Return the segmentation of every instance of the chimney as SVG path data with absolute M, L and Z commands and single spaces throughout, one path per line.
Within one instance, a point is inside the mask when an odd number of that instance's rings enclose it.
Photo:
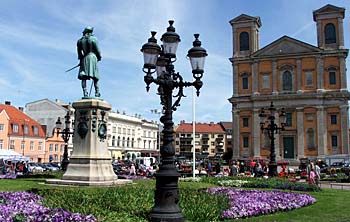
M 213 126 L 214 124 L 214 122 L 210 122 L 210 126 Z
M 18 109 L 22 112 L 24 112 L 24 107 L 18 107 Z
M 5 101 L 5 105 L 11 105 L 11 102 L 9 101 Z

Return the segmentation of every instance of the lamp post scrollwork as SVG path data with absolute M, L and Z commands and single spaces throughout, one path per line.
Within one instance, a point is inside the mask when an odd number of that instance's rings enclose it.
M 160 149 L 161 159 L 160 169 L 156 175 L 156 180 L 155 203 L 150 214 L 151 221 L 183 221 L 184 217 L 178 205 L 179 198 L 178 193 L 178 177 L 180 176 L 175 167 L 175 148 L 173 144 L 173 140 L 174 132 L 173 128 L 174 124 L 172 114 L 176 111 L 182 97 L 184 97 L 184 88 L 192 86 L 196 88 L 197 97 L 203 84 L 201 80 L 204 72 L 204 62 L 207 55 L 206 50 L 202 48 L 199 39 L 199 34 L 195 34 L 195 40 L 193 43 L 193 47 L 189 50 L 187 55 L 190 60 L 192 68 L 192 73 L 195 80 L 187 83 L 179 73 L 175 71 L 173 63 L 176 61 L 176 53 L 177 47 L 180 41 L 180 37 L 175 31 L 173 25 L 174 21 L 169 21 L 169 26 L 166 33 L 162 34 L 161 41 L 163 42 L 162 46 L 159 46 L 155 37 L 156 32 L 152 31 L 147 43 L 143 45 L 141 50 L 144 56 L 144 62 L 143 71 L 147 74 L 143 77 L 146 84 L 146 90 L 148 91 L 152 83 L 158 85 L 158 92 L 163 110 L 160 120 L 164 125 L 163 132 L 163 143 Z M 178 89 L 177 94 L 173 96 L 173 90 Z M 156 72 L 157 76 L 155 79 L 152 74 Z M 173 104 L 173 97 L 176 98 Z
M 260 117 L 260 121 L 261 131 L 266 133 L 269 137 L 270 141 L 270 154 L 269 171 L 268 175 L 271 177 L 274 177 L 278 175 L 277 168 L 276 158 L 275 147 L 275 134 L 277 134 L 285 130 L 286 120 L 286 114 L 284 108 L 282 108 L 280 114 L 279 114 L 281 126 L 279 127 L 275 122 L 276 109 L 273 104 L 273 102 L 271 102 L 271 104 L 268 110 L 269 110 L 269 114 L 267 115 L 264 108 L 261 108 L 259 116 Z

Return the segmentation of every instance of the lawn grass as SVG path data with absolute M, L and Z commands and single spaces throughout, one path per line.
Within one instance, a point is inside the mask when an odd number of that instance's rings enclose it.
M 92 214 L 101 220 L 110 222 L 117 221 L 133 221 L 138 222 L 147 221 L 148 212 L 153 208 L 153 198 L 155 186 L 155 180 L 135 180 L 133 185 L 126 185 L 118 187 L 61 187 L 43 184 L 45 179 L 4 179 L 0 180 L 0 191 L 11 191 L 38 190 L 38 194 L 44 197 L 44 205 L 54 208 L 61 207 L 72 212 L 77 212 L 85 214 Z M 224 220 L 227 221 L 298 221 L 302 222 L 307 221 L 315 221 L 319 222 L 326 221 L 350 221 L 349 207 L 350 191 L 328 189 L 324 189 L 320 192 L 309 192 L 317 200 L 316 204 L 290 211 L 239 220 Z M 227 208 L 227 201 L 224 197 L 212 196 L 202 191 L 207 188 L 217 186 L 211 183 L 193 182 L 179 182 L 180 194 L 180 201 L 179 205 L 188 221 L 220 221 L 220 213 Z

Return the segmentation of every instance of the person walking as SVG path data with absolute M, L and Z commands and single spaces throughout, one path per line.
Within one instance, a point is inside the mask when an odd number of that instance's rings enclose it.
M 315 182 L 318 187 L 319 185 L 321 175 L 320 168 L 318 164 L 315 164 L 315 175 L 316 173 Z

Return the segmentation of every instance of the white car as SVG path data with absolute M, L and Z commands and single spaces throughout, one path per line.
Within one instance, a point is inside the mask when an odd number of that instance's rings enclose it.
M 27 168 L 28 166 L 28 170 L 30 173 L 34 173 L 43 172 L 44 170 L 42 167 L 37 164 L 33 162 L 29 163 L 28 162 Z

